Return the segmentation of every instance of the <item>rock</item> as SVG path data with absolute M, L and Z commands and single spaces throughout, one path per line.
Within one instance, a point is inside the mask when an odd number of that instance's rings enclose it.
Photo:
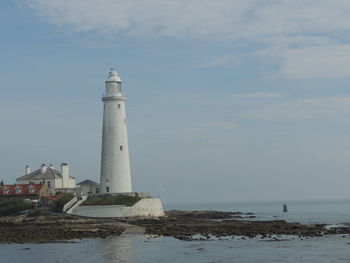
M 5 243 L 41 242 L 47 242 L 67 240 L 83 238 L 98 237 L 117 236 L 121 235 L 128 225 L 123 223 L 117 222 L 112 223 L 103 221 L 103 220 L 98 221 L 94 219 L 82 219 L 78 217 L 71 216 L 67 216 L 63 214 L 51 214 L 53 213 L 47 215 L 34 217 L 9 217 L 6 221 L 2 220 L 0 222 L 0 242 Z
M 283 220 L 263 221 L 228 220 L 213 220 L 211 219 L 226 216 L 231 216 L 234 214 L 230 212 L 206 211 L 169 211 L 166 218 L 161 219 L 156 222 L 149 220 L 133 220 L 132 223 L 145 227 L 148 234 L 153 234 L 171 236 L 183 240 L 192 240 L 189 236 L 200 235 L 206 237 L 243 236 L 253 238 L 257 236 L 270 237 L 273 235 L 296 235 L 302 237 L 312 237 L 321 236 L 325 234 L 344 234 L 350 231 L 350 226 L 339 228 L 335 231 L 325 229 L 325 224 L 308 225 L 297 223 L 289 223 Z

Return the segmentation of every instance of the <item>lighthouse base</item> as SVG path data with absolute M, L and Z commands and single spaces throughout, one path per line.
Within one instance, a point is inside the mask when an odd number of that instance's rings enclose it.
M 74 208 L 69 214 L 76 215 L 85 217 L 106 218 L 115 218 L 138 217 L 146 218 L 163 217 L 164 213 L 161 201 L 159 198 L 146 197 L 148 198 L 143 198 L 137 202 L 133 206 L 117 205 L 90 205 L 88 206 L 80 205 Z

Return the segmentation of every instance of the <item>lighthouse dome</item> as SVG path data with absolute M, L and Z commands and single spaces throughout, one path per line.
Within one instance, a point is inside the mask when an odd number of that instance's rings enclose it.
M 121 78 L 119 77 L 117 72 L 112 68 L 111 68 L 108 76 L 106 82 L 122 82 Z

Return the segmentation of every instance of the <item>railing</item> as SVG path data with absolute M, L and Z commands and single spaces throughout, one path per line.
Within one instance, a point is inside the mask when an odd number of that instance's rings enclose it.
M 110 94 L 104 93 L 103 92 L 102 97 L 123 97 L 123 94 L 119 92 L 118 92 L 114 94 Z

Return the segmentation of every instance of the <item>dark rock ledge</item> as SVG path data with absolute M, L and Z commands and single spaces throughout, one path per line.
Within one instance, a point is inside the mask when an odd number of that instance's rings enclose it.
M 206 239 L 213 237 L 246 236 L 247 238 L 261 236 L 262 238 L 274 235 L 293 235 L 301 237 L 314 237 L 335 234 L 350 234 L 350 226 L 347 224 L 337 227 L 332 228 L 326 227 L 326 224 L 317 224 L 309 225 L 298 223 L 289 223 L 283 220 L 265 221 L 250 221 L 245 218 L 254 217 L 251 213 L 245 214 L 241 213 L 210 211 L 169 211 L 164 218 L 157 219 L 127 218 L 121 219 L 85 218 L 74 216 L 49 212 L 33 215 L 25 215 L 14 217 L 0 217 L 0 243 L 30 243 L 63 241 L 86 238 L 104 238 L 126 234 L 148 234 L 155 237 L 160 236 L 169 236 L 184 240 L 193 240 L 192 237 L 198 235 Z
M 247 221 L 244 216 L 252 216 L 251 212 L 247 214 L 238 213 L 211 211 L 169 211 L 166 218 L 158 219 L 129 219 L 124 221 L 131 224 L 135 224 L 144 227 L 146 231 L 145 233 L 154 236 L 171 236 L 183 240 L 192 240 L 193 235 L 199 235 L 208 238 L 213 237 L 244 236 L 252 238 L 257 236 L 266 237 L 273 235 L 293 235 L 301 237 L 315 237 L 333 234 L 350 234 L 350 226 L 337 227 L 329 229 L 325 228 L 326 224 L 312 224 L 290 223 L 283 220 L 265 221 Z M 233 219 L 237 215 L 243 216 L 241 220 Z M 211 219 L 222 219 L 220 220 L 213 220 Z
M 0 218 L 0 243 L 37 243 L 69 240 L 87 238 L 104 238 L 112 236 L 119 236 L 125 231 L 128 225 L 114 220 L 102 219 L 93 219 L 83 218 L 61 214 L 48 214 L 32 217 L 28 216 L 8 217 L 4 217 Z

